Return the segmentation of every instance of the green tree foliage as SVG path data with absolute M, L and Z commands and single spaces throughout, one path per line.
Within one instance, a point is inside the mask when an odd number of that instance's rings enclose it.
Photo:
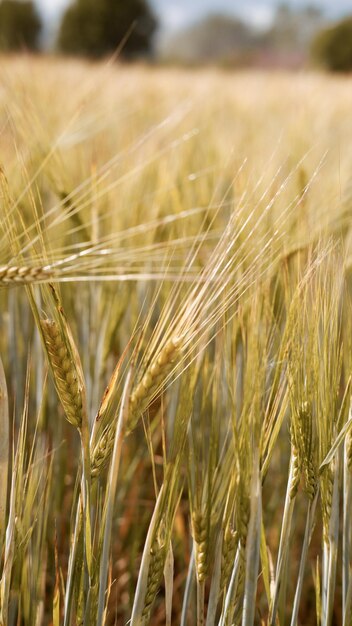
M 152 36 L 157 26 L 157 22 L 145 0 L 85 0 L 77 0 L 67 9 L 62 21 L 58 38 L 58 46 L 63 52 L 71 54 L 81 54 L 93 57 L 99 57 L 112 52 L 117 49 L 126 37 L 121 54 L 126 57 L 131 57 L 149 52 L 151 48 Z
M 308 5 L 301 7 L 294 8 L 290 5 L 286 3 L 280 3 L 277 7 L 272 26 L 267 32 L 266 39 L 268 43 L 273 49 L 279 50 L 291 50 L 301 51 L 308 50 L 312 39 L 323 26 L 325 22 L 323 12 L 315 6 Z
M 42 24 L 38 14 L 37 14 L 33 1 L 4 0 L 0 4 L 0 49 L 4 50 L 13 51 L 24 48 L 31 50 L 37 50 Z
M 352 16 L 341 21 L 335 25 L 320 31 L 313 41 L 312 46 L 312 55 L 314 60 L 328 69 L 332 71 L 343 72 L 352 70 Z
M 240 20 L 219 14 L 209 15 L 209 16 L 172 37 L 167 39 L 162 47 L 161 54 L 166 58 L 188 64 L 213 62 L 232 65 L 240 64 L 247 59 L 247 54 L 256 46 L 256 36 L 248 26 Z
M 226 15 L 213 15 L 206 18 L 171 37 L 164 38 L 160 43 L 160 53 L 164 59 L 186 63 L 219 63 L 226 66 L 259 65 L 279 67 L 299 67 L 305 64 L 312 38 L 325 24 L 325 19 L 322 11 L 314 6 L 306 5 L 299 7 L 294 7 L 289 4 L 282 3 L 277 6 L 272 23 L 267 29 L 259 31 L 250 27 L 247 23 L 230 17 Z

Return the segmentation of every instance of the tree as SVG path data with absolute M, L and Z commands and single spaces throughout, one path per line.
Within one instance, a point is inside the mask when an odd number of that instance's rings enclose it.
M 126 57 L 132 57 L 150 52 L 152 37 L 157 25 L 156 20 L 145 0 L 76 0 L 73 5 L 69 7 L 64 15 L 61 25 L 58 38 L 58 46 L 63 52 L 73 54 L 81 54 L 93 57 L 99 57 L 112 52 L 126 39 L 122 48 L 121 54 Z
M 312 39 L 322 27 L 324 23 L 324 17 L 323 13 L 319 8 L 309 5 L 294 9 L 289 5 L 285 3 L 281 3 L 277 7 L 272 26 L 267 32 L 266 37 L 268 44 L 278 51 L 286 50 L 308 52 Z
M 256 45 L 256 36 L 248 26 L 240 20 L 219 14 L 211 14 L 199 22 L 167 39 L 161 47 L 161 55 L 165 58 L 170 60 L 188 64 L 199 63 L 219 63 L 227 65 L 240 65 L 247 60 Z
M 31 1 L 3 0 L 0 4 L 0 49 L 4 50 L 13 51 L 24 48 L 30 50 L 37 50 L 42 26 L 40 18 L 35 9 L 34 3 Z
M 352 70 L 352 17 L 348 17 L 334 25 L 319 32 L 313 41 L 312 46 L 312 53 L 313 59 L 323 66 L 332 71 L 343 72 Z

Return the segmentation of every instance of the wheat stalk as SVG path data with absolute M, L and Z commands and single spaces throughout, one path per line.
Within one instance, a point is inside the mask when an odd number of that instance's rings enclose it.
M 9 458 L 9 437 L 10 433 L 9 422 L 9 413 L 7 387 L 5 375 L 2 361 L 0 357 L 0 430 L 1 434 L 0 441 L 0 473 L 1 477 L 0 488 L 0 555 L 3 548 L 3 542 L 5 533 L 6 521 L 7 498 L 8 484 Z

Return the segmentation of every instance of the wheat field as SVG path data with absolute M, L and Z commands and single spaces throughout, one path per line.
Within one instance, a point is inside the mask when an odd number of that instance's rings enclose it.
M 352 355 L 351 315 L 352 225 L 352 78 L 310 73 L 234 72 L 73 61 L 17 56 L 0 58 L 0 626 L 78 625 L 283 626 L 352 626 L 352 428 L 351 397 Z

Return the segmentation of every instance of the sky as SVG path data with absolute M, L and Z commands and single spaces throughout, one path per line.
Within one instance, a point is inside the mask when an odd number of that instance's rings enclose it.
M 164 30 L 171 32 L 179 30 L 211 13 L 224 13 L 241 17 L 258 27 L 264 27 L 269 24 L 278 0 L 153 0 L 149 0 L 150 4 L 154 9 Z M 310 3 L 323 9 L 328 16 L 333 18 L 352 12 L 352 0 L 311 0 Z M 70 0 L 35 0 L 44 16 L 51 20 L 55 20 L 70 2 Z M 293 7 L 306 6 L 308 0 L 290 0 L 289 4 Z

